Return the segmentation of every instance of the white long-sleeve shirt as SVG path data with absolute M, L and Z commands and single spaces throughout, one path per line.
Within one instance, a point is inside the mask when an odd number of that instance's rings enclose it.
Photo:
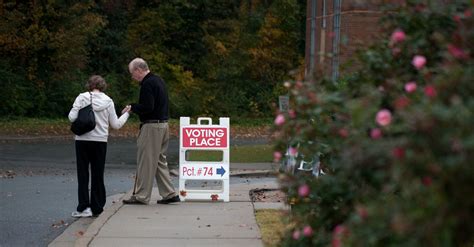
M 125 124 L 129 117 L 129 113 L 124 113 L 119 119 L 117 116 L 114 105 L 113 100 L 103 92 L 92 92 L 92 107 L 94 112 L 96 123 L 95 129 L 89 132 L 79 136 L 75 135 L 75 140 L 77 140 L 107 142 L 109 131 L 109 125 L 115 129 L 119 129 Z M 78 95 L 68 116 L 70 121 L 73 122 L 77 119 L 78 115 L 78 111 L 82 108 L 90 104 L 91 100 L 89 92 L 85 92 Z

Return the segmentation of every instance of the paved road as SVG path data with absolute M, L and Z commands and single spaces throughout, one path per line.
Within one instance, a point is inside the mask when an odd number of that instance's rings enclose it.
M 69 216 L 75 208 L 77 203 L 77 186 L 75 164 L 74 142 L 70 140 L 49 141 L 37 141 L 30 143 L 11 142 L 7 143 L 0 143 L 0 202 L 0 246 L 45 246 L 65 230 L 68 224 L 72 223 L 74 219 Z M 135 172 L 136 161 L 136 147 L 134 139 L 109 140 L 107 155 L 105 179 L 107 194 L 111 195 L 128 191 L 133 185 L 133 176 Z M 176 165 L 178 161 L 178 141 L 175 137 L 170 142 L 168 157 L 169 162 Z M 233 140 L 230 145 L 244 145 L 262 143 L 266 143 L 266 140 Z M 239 179 L 230 182 L 239 183 Z M 6 177 L 11 174 L 11 179 Z M 9 174 L 8 171 L 14 172 Z
M 77 204 L 77 184 L 75 171 L 71 170 L 60 170 L 50 169 L 49 171 L 32 169 L 26 173 L 22 173 L 10 179 L 0 179 L 0 189 L 1 200 L 0 205 L 0 246 L 46 246 L 57 236 L 62 233 L 67 225 L 72 223 L 74 219 L 70 217 L 71 212 L 74 211 Z M 115 194 L 128 191 L 133 185 L 133 181 L 131 178 L 134 170 L 108 169 L 106 173 L 106 190 L 108 194 Z

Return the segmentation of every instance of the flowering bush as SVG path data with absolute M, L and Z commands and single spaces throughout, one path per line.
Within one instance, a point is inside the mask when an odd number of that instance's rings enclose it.
M 473 6 L 467 2 L 463 4 L 435 5 L 407 4 L 389 12 L 388 17 L 383 20 L 386 38 L 360 53 L 359 60 L 360 67 L 356 72 L 336 83 L 325 80 L 287 84 L 292 95 L 292 114 L 278 114 L 275 130 L 279 137 L 276 145 L 275 160 L 283 159 L 290 138 L 290 146 L 303 154 L 318 156 L 326 175 L 316 178 L 308 174 L 281 173 L 280 180 L 292 206 L 289 231 L 283 241 L 284 246 L 469 246 L 474 244 L 474 109 L 474 70 L 472 57 L 474 36 L 472 12 Z

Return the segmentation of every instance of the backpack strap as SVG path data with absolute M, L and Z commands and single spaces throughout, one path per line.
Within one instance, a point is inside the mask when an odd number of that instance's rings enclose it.
M 92 103 L 92 94 L 89 90 L 90 96 L 90 103 L 92 108 L 93 108 Z

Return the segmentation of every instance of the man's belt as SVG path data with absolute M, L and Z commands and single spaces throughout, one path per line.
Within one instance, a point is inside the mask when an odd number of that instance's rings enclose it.
M 146 121 L 142 121 L 141 124 L 144 125 L 142 124 L 155 123 L 166 123 L 169 121 L 167 120 L 144 120 Z

